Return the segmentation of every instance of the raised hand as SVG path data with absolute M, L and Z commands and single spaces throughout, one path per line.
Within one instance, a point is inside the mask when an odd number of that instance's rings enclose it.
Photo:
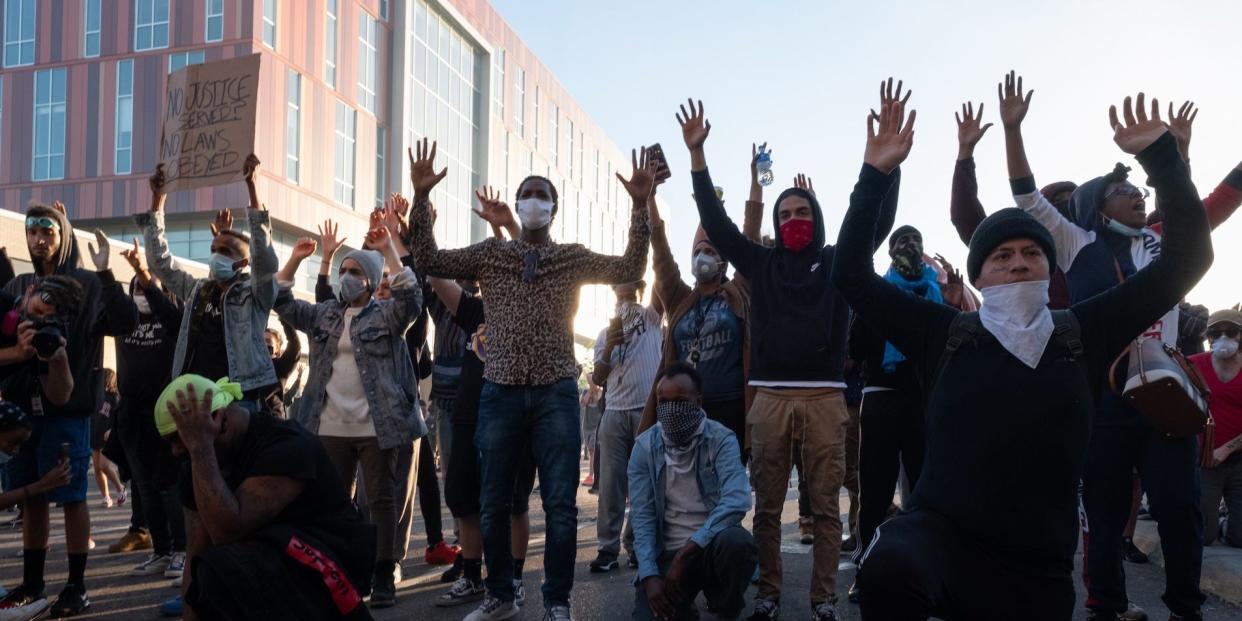
M 206 451 L 214 451 L 214 443 L 219 434 L 223 417 L 213 417 L 211 407 L 214 394 L 214 389 L 208 389 L 200 396 L 193 385 L 189 385 L 183 390 L 176 391 L 175 403 L 168 403 L 167 408 L 176 425 L 178 436 L 190 454 L 194 456 Z
M 122 256 L 131 267 L 136 274 L 144 271 L 142 256 L 140 252 L 139 243 L 136 237 L 132 239 L 133 246 L 132 249 L 127 249 L 120 252 Z
M 1179 149 L 1184 160 L 1189 161 L 1189 145 L 1191 140 L 1192 126 L 1199 110 L 1195 107 L 1194 102 L 1186 101 L 1174 114 L 1173 105 L 1170 101 L 1168 108 L 1169 130 L 1177 140 Z
M 299 261 L 304 260 L 314 254 L 317 248 L 317 244 L 313 238 L 307 237 L 301 237 L 296 241 L 291 253 L 293 258 Z
M 64 204 L 61 200 L 57 200 L 53 202 L 52 208 L 58 212 L 63 215 L 67 215 L 66 209 Z
M 908 157 L 913 143 L 913 127 L 917 112 L 911 111 L 907 120 L 904 114 L 904 104 L 894 101 L 883 105 L 878 118 L 874 115 L 868 115 L 868 140 L 863 161 L 885 174 L 889 174 Z M 879 125 L 877 131 L 876 124 L 877 120 Z
M 1005 78 L 1003 84 L 998 83 L 998 96 L 1000 103 L 1000 114 L 1003 126 L 1007 128 L 1019 128 L 1028 111 L 1031 98 L 1034 90 L 1024 92 L 1022 77 L 1011 71 Z
M 317 228 L 320 236 L 320 243 L 323 249 L 323 256 L 325 261 L 330 261 L 335 254 L 344 243 L 345 239 L 342 237 L 338 238 L 338 232 L 339 228 L 338 224 L 329 219 Z
M 382 226 L 372 228 L 366 233 L 364 246 L 369 249 L 377 251 L 387 255 L 392 249 L 392 238 L 387 228 Z
M 88 243 L 88 248 L 92 261 L 95 266 L 97 271 L 102 272 L 108 269 L 110 256 L 110 242 L 104 233 L 97 228 L 94 233 L 96 244 Z
M 1114 131 L 1114 142 L 1125 152 L 1135 156 L 1153 143 L 1169 130 L 1159 115 L 1158 100 L 1152 98 L 1149 117 L 1144 93 L 1139 93 L 1134 103 L 1128 95 L 1123 101 L 1124 124 L 1118 117 L 1117 106 L 1110 106 L 1109 114 L 1110 123 Z
M 364 248 L 375 250 L 379 250 L 381 248 L 368 246 L 371 238 L 370 232 L 382 229 L 387 233 L 387 229 L 385 225 L 385 209 L 373 209 L 369 215 L 368 221 L 369 227 L 364 239 Z
M 815 192 L 811 178 L 801 173 L 799 173 L 794 180 L 794 187 L 807 191 L 811 196 L 815 197 Z
M 226 209 L 220 209 L 216 214 L 214 222 L 210 225 L 213 236 L 219 235 L 221 231 L 227 230 L 231 230 L 233 226 L 233 217 L 230 210 Z
M 400 237 L 405 233 L 406 229 L 405 215 L 408 211 L 409 205 L 408 200 L 398 193 L 392 193 L 385 202 L 382 211 L 384 225 L 394 237 Z
M 161 163 L 156 166 L 155 172 L 149 177 L 149 187 L 154 195 L 163 195 L 164 193 L 163 189 L 166 182 L 166 179 L 164 171 L 164 164 Z
M 959 159 L 965 159 L 972 156 L 974 148 L 986 132 L 993 124 L 980 125 L 984 106 L 981 101 L 977 114 L 972 101 L 962 104 L 961 113 L 954 112 L 958 127 Z
M 880 84 L 880 91 L 881 107 L 899 100 L 904 107 L 912 94 L 912 90 L 906 91 L 904 95 L 902 93 L 903 81 L 898 80 L 895 91 L 893 84 L 893 78 L 891 76 L 886 80 L 882 80 Z M 875 114 L 874 109 L 871 113 Z
M 261 163 L 258 157 L 254 154 L 250 154 L 246 159 L 243 165 L 243 179 L 249 184 L 254 184 L 258 169 Z
M 414 151 L 407 149 L 410 165 L 410 174 L 416 198 L 429 196 L 431 190 L 447 175 L 447 166 L 437 174 L 434 169 L 434 162 L 437 150 L 437 142 L 429 142 L 427 138 L 423 138 L 420 142 L 416 142 Z
M 690 108 L 688 113 L 686 106 L 680 106 L 680 113 L 675 115 L 682 129 L 683 138 L 688 149 L 693 151 L 702 149 L 711 129 L 710 122 L 706 121 L 702 102 L 698 100 L 697 111 L 694 99 L 688 99 L 688 104 Z
M 478 217 L 493 226 L 504 229 L 517 224 L 512 210 L 503 200 L 501 193 L 490 186 L 485 186 L 475 192 L 480 208 L 472 210 Z
M 658 164 L 653 160 L 648 160 L 646 148 L 644 147 L 639 151 L 632 150 L 632 160 L 633 170 L 630 179 L 626 179 L 617 171 L 616 176 L 633 200 L 645 203 L 652 193 L 655 186 L 655 179 L 658 173 Z

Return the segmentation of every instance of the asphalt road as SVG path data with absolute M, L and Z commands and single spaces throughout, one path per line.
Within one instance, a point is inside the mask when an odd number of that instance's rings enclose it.
M 103 509 L 95 496 L 92 500 L 93 533 L 100 546 L 93 552 L 88 567 L 88 585 L 93 606 L 82 619 L 130 620 L 159 618 L 156 605 L 177 594 L 167 579 L 130 578 L 127 571 L 144 557 L 145 553 L 107 555 L 105 547 L 123 533 L 128 523 L 129 507 Z M 574 617 L 581 621 L 597 619 L 629 619 L 634 603 L 633 571 L 625 568 L 603 575 L 589 573 L 587 565 L 594 557 L 596 498 L 581 488 L 579 496 L 578 560 L 573 598 Z M 377 620 L 417 619 L 421 621 L 460 620 L 473 609 L 474 603 L 450 608 L 437 608 L 433 602 L 448 587 L 437 580 L 444 567 L 431 567 L 422 562 L 423 526 L 420 520 L 414 527 L 414 551 L 405 565 L 405 579 L 399 586 L 397 607 L 374 612 Z M 784 513 L 783 563 L 785 568 L 782 619 L 810 619 L 808 594 L 811 564 L 810 547 L 798 543 L 796 493 L 792 488 Z M 527 605 L 517 618 L 537 620 L 542 616 L 539 592 L 542 570 L 543 523 L 540 502 L 532 500 L 532 539 L 525 571 Z M 1169 616 L 1159 598 L 1164 582 L 1163 570 L 1153 565 L 1126 565 L 1131 598 L 1149 612 L 1152 621 L 1162 621 Z M 0 532 L 0 583 L 12 588 L 21 579 L 20 531 L 4 530 Z M 47 577 L 49 596 L 59 591 L 67 572 L 63 534 L 58 515 L 52 527 L 52 548 L 48 556 Z M 845 592 L 854 577 L 854 567 L 842 558 L 838 583 L 839 611 L 843 620 L 859 620 L 858 608 L 845 601 Z M 1242 620 L 1242 610 L 1210 597 L 1204 609 L 1204 618 L 1210 621 Z M 1081 606 L 1084 596 L 1079 583 L 1079 607 L 1074 619 L 1086 619 Z M 847 508 L 847 500 L 842 497 L 842 509 Z M 452 524 L 445 511 L 445 524 Z

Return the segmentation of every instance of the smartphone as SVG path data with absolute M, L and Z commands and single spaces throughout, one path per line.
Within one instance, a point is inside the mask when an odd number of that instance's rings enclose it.
M 61 456 L 62 460 L 68 461 L 70 458 L 70 443 L 60 443 Z
M 664 153 L 660 144 L 656 143 L 646 148 L 649 160 L 657 162 L 659 172 L 657 176 L 657 180 L 665 180 L 671 177 L 671 173 Z

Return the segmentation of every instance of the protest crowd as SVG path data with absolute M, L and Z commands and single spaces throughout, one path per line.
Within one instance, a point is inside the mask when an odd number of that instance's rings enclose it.
M 1132 540 L 1140 511 L 1158 524 L 1167 580 L 1162 598 L 1175 621 L 1202 619 L 1200 576 L 1205 545 L 1242 546 L 1242 309 L 1200 307 L 1185 298 L 1213 264 L 1212 231 L 1242 205 L 1242 163 L 1205 195 L 1192 183 L 1189 164 L 1194 105 L 1166 108 L 1140 92 L 1107 111 L 1120 159 L 1135 159 L 1141 171 L 1106 161 L 1076 180 L 1038 183 L 1021 132 L 1033 95 L 1012 72 L 998 86 L 998 113 L 1014 207 L 982 205 L 973 154 L 991 126 L 981 103 L 962 105 L 948 217 L 968 250 L 963 274 L 904 221 L 899 202 L 902 167 L 914 144 L 917 99 L 890 79 L 881 83 L 879 103 L 855 119 L 866 137 L 862 164 L 844 212 L 825 210 L 810 179 L 801 174 L 767 206 L 755 151 L 743 224 L 730 220 L 706 158 L 711 126 L 703 103 L 692 99 L 675 111 L 688 153 L 699 226 L 690 248 L 673 249 L 655 196 L 672 173 L 659 146 L 636 149 L 629 175 L 617 174 L 633 205 L 623 255 L 610 256 L 552 239 L 550 225 L 560 209 L 556 185 L 539 175 L 523 179 L 512 199 L 480 187 L 476 212 L 494 236 L 463 249 L 437 246 L 432 190 L 444 179 L 435 142 L 422 139 L 408 155 L 413 196 L 393 195 L 373 213 L 361 247 L 349 251 L 331 220 L 279 258 L 257 187 L 259 157 L 244 162 L 249 209 L 216 213 L 206 278 L 196 277 L 173 256 L 165 230 L 166 171 L 150 175 L 150 205 L 133 209 L 142 236 L 120 253 L 136 276 L 120 283 L 110 268 L 111 242 L 98 232 L 85 262 L 63 205 L 29 204 L 23 220 L 32 273 L 15 275 L 6 255 L 0 266 L 0 453 L 5 477 L 0 504 L 21 511 L 22 574 L 0 602 L 0 621 L 79 615 L 91 607 L 85 571 L 93 543 L 87 492 L 93 478 L 106 506 L 130 504 L 133 522 L 108 551 L 144 552 L 132 575 L 166 577 L 181 588 L 158 612 L 188 619 L 371 619 L 371 610 L 394 606 L 411 548 L 445 569 L 435 606 L 459 606 L 466 621 L 509 620 L 528 607 L 548 621 L 572 620 L 580 486 L 598 493 L 597 551 L 588 571 L 632 575 L 633 607 L 609 618 L 776 620 L 789 599 L 809 598 L 814 621 L 837 620 L 842 606 L 857 606 L 863 619 L 1070 619 L 1076 613 L 1075 580 L 1085 583 L 1089 620 L 1146 619 L 1127 594 L 1125 562 L 1147 562 Z M 581 286 L 610 284 L 617 308 L 586 365 L 575 355 L 573 324 Z M 800 534 L 813 559 L 808 594 L 783 590 L 782 509 L 796 468 Z M 537 489 L 545 518 L 541 588 L 523 578 L 531 531 L 529 501 Z M 45 582 L 52 508 L 62 511 L 69 571 L 63 586 Z M 293 291 L 299 265 L 321 251 L 313 299 Z M 842 557 L 859 566 L 852 585 L 837 587 Z M 426 543 L 411 528 L 416 497 L 426 526 Z M 105 336 L 115 339 L 115 370 L 103 368 Z M 836 241 L 825 238 L 829 219 L 841 230 Z M 454 521 L 440 522 L 441 495 Z M 877 250 L 891 261 L 877 271 Z M 767 216 L 775 235 L 760 235 Z

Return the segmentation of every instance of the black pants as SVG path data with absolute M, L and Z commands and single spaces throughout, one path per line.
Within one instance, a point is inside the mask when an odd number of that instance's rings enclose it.
M 950 621 L 963 621 L 1004 619 L 1022 621 L 1056 621 L 1072 619 L 1075 602 L 1075 592 L 1072 580 L 1072 559 L 1034 564 L 1022 559 L 1004 557 L 982 547 L 967 533 L 961 532 L 945 517 L 925 511 L 916 511 L 902 514 L 884 523 L 875 533 L 875 540 L 863 558 L 857 579 L 861 589 L 861 613 L 864 621 L 923 621 L 933 616 Z
M 417 488 L 420 511 L 424 520 L 428 546 L 429 548 L 443 541 L 441 510 L 441 495 L 439 482 L 436 472 L 434 451 L 429 436 L 422 437 L 417 466 Z
M 859 539 L 855 554 L 856 561 L 865 550 L 878 526 L 887 518 L 899 477 L 899 469 L 903 464 L 909 484 L 912 489 L 919 478 L 923 464 L 926 438 L 921 397 L 916 391 L 872 391 L 864 395 L 860 415 L 859 479 Z
M 745 440 L 746 403 L 744 397 L 736 399 L 723 401 L 705 401 L 703 407 L 708 419 L 718 422 L 727 427 L 736 437 L 743 465 L 747 459 Z
M 700 591 L 704 594 L 709 608 L 721 619 L 734 619 L 740 614 L 745 604 L 744 596 L 757 563 L 758 551 L 752 535 L 739 525 L 722 530 L 691 562 L 684 572 L 682 588 L 683 598 L 677 607 L 677 620 L 699 619 L 694 601 Z M 633 617 L 636 621 L 652 621 L 655 617 L 649 606 L 644 585 L 640 582 L 636 584 L 636 595 Z M 662 577 L 667 571 L 677 550 L 662 552 L 658 562 Z
M 133 510 L 141 515 L 141 526 L 148 530 L 152 539 L 154 553 L 161 555 L 185 551 L 186 537 L 183 511 L 176 472 L 180 470 L 178 461 L 172 455 L 166 441 L 159 437 L 151 418 L 155 403 L 135 401 L 126 403 L 123 399 L 116 432 L 119 436 L 128 462 L 131 475 L 131 491 L 135 501 Z M 138 524 L 131 518 L 131 529 Z

